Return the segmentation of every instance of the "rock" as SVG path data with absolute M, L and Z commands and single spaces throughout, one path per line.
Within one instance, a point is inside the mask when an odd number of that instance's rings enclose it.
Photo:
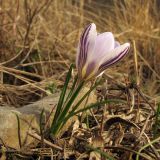
M 22 144 L 23 147 L 27 146 L 36 140 L 30 136 L 26 133 L 30 130 L 34 130 L 39 131 L 39 124 L 40 114 L 43 108 L 46 115 L 50 115 L 49 114 L 58 101 L 60 93 L 54 93 L 56 94 L 52 95 L 46 97 L 41 100 L 29 105 L 24 106 L 20 108 L 10 107 L 5 106 L 1 107 L 0 108 L 0 137 L 3 142 L 8 146 L 17 149 L 19 149 L 18 130 L 18 124 L 16 114 L 18 115 L 20 122 L 20 133 Z M 62 131 L 61 130 L 62 133 L 67 130 L 71 123 L 75 121 L 77 118 L 77 116 L 75 116 L 70 119 L 64 127 Z M 93 92 L 89 97 L 88 103 L 93 103 L 96 101 L 96 97 Z M 84 87 L 83 92 L 80 93 L 79 97 L 81 97 L 85 94 L 88 89 L 89 88 L 85 88 Z M 81 107 L 85 106 L 84 105 L 83 103 L 80 107 Z M 55 112 L 55 108 L 54 111 L 52 112 Z
M 16 148 L 17 149 L 19 148 L 18 131 L 18 125 L 17 121 L 16 114 L 19 116 L 20 120 L 20 129 L 22 144 L 28 145 L 29 144 L 33 141 L 33 138 L 29 137 L 27 134 L 27 133 L 30 128 L 30 123 L 34 128 L 38 128 L 38 124 L 35 118 L 35 115 L 29 115 L 20 113 L 16 108 L 2 107 L 0 107 L 0 137 L 3 142 L 8 146 L 12 148 Z

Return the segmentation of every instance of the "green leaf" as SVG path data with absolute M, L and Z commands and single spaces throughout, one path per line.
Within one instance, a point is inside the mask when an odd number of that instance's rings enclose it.
M 84 100 L 95 88 L 99 85 L 100 81 L 96 83 L 95 84 L 95 85 L 89 89 L 87 93 L 85 93 L 85 94 L 73 108 L 71 112 L 74 112 Z
M 69 82 L 71 78 L 72 71 L 73 67 L 73 65 L 71 65 L 69 69 L 68 74 L 67 74 L 65 82 L 60 96 L 57 107 L 56 106 L 56 110 L 53 121 L 52 120 L 51 130 L 51 132 L 54 128 L 53 129 L 54 125 L 58 119 L 58 117 L 62 109 L 64 100 L 66 93 Z
M 152 128 L 153 130 L 153 131 L 154 138 L 158 138 L 156 137 L 160 136 L 160 131 L 159 133 L 160 129 L 160 103 L 159 103 L 157 108 L 155 121 Z
M 43 135 L 44 126 L 43 125 L 43 119 L 44 111 L 44 107 L 41 112 L 39 121 L 40 123 L 40 134 Z
M 140 155 L 143 150 L 152 145 L 155 143 L 158 143 L 160 140 L 160 136 L 155 139 L 151 141 L 147 144 L 146 144 L 142 147 L 140 148 L 136 157 L 136 160 L 139 160 Z
M 123 103 L 121 102 L 125 103 L 125 101 L 119 100 L 103 100 L 105 101 L 97 102 L 86 107 L 75 112 L 73 112 L 73 110 L 69 113 L 67 117 L 64 118 L 63 121 L 64 122 L 61 127 L 60 129 L 63 127 L 68 120 L 69 119 L 73 116 L 74 116 L 80 113 L 88 110 L 93 108 L 100 107 L 98 106 L 106 104 L 109 103 L 107 104 L 112 103 Z
M 56 85 L 53 83 L 49 84 L 46 88 L 46 90 L 47 90 L 52 94 L 56 92 Z
M 72 86 L 69 93 L 68 94 L 67 99 L 66 97 L 65 104 L 71 96 L 74 90 L 77 83 L 78 78 L 78 74 L 75 78 Z
M 20 132 L 21 129 L 20 124 L 20 120 L 18 115 L 16 114 L 17 121 L 18 125 L 18 137 L 20 149 L 22 147 L 21 134 L 21 130 Z
M 71 108 L 74 101 L 78 95 L 83 86 L 84 82 L 81 82 L 78 86 L 74 92 L 65 106 L 63 110 L 60 114 L 58 120 L 56 125 L 55 123 L 54 130 L 51 131 L 54 135 L 58 132 L 62 122 L 66 123 L 67 122 L 63 121 L 68 113 L 69 109 Z
M 43 120 L 44 116 L 44 110 L 45 112 L 44 107 L 41 112 L 39 121 L 40 125 L 40 129 L 41 141 L 41 147 L 44 147 L 44 135 L 45 127 L 44 118 Z
M 92 151 L 96 152 L 100 154 L 107 160 L 114 160 L 116 159 L 112 157 L 105 152 L 97 148 L 95 148 L 89 145 L 85 146 Z

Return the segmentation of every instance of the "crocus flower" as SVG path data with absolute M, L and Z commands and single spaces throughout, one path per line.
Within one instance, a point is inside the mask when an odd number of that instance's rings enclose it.
M 115 40 L 113 34 L 110 32 L 106 32 L 99 34 L 97 33 L 96 29 L 96 25 L 93 23 L 88 26 L 85 29 L 81 36 L 80 41 L 78 47 L 76 62 L 76 64 L 78 71 L 79 78 L 82 80 L 89 80 L 94 77 L 96 77 L 100 75 L 110 66 L 114 64 L 123 58 L 128 52 L 130 47 L 130 43 L 125 43 L 121 45 L 116 41 Z

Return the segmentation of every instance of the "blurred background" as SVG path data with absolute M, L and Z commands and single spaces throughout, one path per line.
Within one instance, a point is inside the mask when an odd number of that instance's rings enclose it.
M 130 42 L 131 44 L 131 49 L 129 54 L 119 63 L 106 71 L 106 75 L 110 76 L 122 82 L 125 80 L 134 80 L 138 77 L 140 86 L 144 93 L 153 100 L 160 101 L 160 0 L 75 0 L 0 0 L 0 104 L 19 106 L 33 102 L 47 95 L 50 90 L 54 91 L 63 84 L 66 73 L 71 63 L 75 63 L 75 59 L 78 42 L 81 34 L 85 26 L 92 22 L 96 24 L 98 32 L 110 31 L 114 34 L 116 39 L 121 43 Z M 137 70 L 135 66 L 134 55 L 137 54 Z

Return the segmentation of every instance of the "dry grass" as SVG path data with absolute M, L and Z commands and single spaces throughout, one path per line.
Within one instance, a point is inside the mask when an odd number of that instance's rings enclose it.
M 139 102 L 148 103 L 155 107 L 154 104 L 160 102 L 160 67 L 159 63 L 160 59 L 160 5 L 158 0 L 118 0 L 103 2 L 103 4 L 95 0 L 80 1 L 76 0 L 40 0 L 5 0 L 0 1 L 0 89 L 0 104 L 6 104 L 20 106 L 27 104 L 41 98 L 47 94 L 47 86 L 53 83 L 57 87 L 63 83 L 65 73 L 71 62 L 74 62 L 78 40 L 81 32 L 85 25 L 91 22 L 96 23 L 99 32 L 112 31 L 117 39 L 122 43 L 127 41 L 131 42 L 132 46 L 129 56 L 116 66 L 106 71 L 109 85 L 111 87 L 118 85 L 128 87 L 131 82 L 136 81 L 142 93 L 138 97 L 139 90 L 130 90 L 132 99 L 129 105 L 131 109 L 124 109 L 123 106 L 119 109 L 118 113 L 122 115 L 122 111 L 131 112 L 135 112 L 133 107 L 135 103 L 139 106 Z M 144 112 L 142 117 L 147 120 L 146 124 L 140 124 L 144 127 L 140 134 L 145 131 L 148 120 L 147 116 L 151 110 L 142 105 L 144 107 L 136 109 L 136 117 L 132 118 L 133 123 L 137 123 L 141 120 L 138 117 Z M 117 96 L 115 92 L 109 96 Z M 142 143 L 147 143 L 145 139 Z
M 18 0 L 11 1 L 1 1 L 1 5 L 0 12 L 1 16 L 0 25 L 0 29 L 1 41 L 0 50 L 1 58 L 0 56 L 1 85 L 0 89 L 3 95 L 1 102 L 4 103 L 14 104 L 18 103 L 16 99 L 21 99 L 20 104 L 27 103 L 31 93 L 41 97 L 42 93 L 45 93 L 45 85 L 42 87 L 38 87 L 37 82 L 41 83 L 45 81 L 47 85 L 47 79 L 51 77 L 57 80 L 61 83 L 61 78 L 71 62 L 74 62 L 76 48 L 81 31 L 84 26 L 90 22 L 95 22 L 99 31 L 112 31 L 120 42 L 135 41 L 138 57 L 138 66 L 140 82 L 145 88 L 148 95 L 155 96 L 159 90 L 160 70 L 158 63 L 158 59 L 160 59 L 160 51 L 158 47 L 160 43 L 159 30 L 160 25 L 159 20 L 160 17 L 156 0 L 141 2 L 143 1 L 122 1 L 124 2 L 115 1 L 108 3 L 101 4 L 96 1 L 72 1 L 74 2 L 64 0 L 60 1 L 55 0 L 41 1 L 32 1 L 26 0 L 22 1 Z M 121 72 L 127 71 L 128 73 L 133 72 L 134 63 L 133 58 L 133 53 L 131 50 L 128 63 L 125 61 L 125 65 L 113 69 L 117 72 L 120 68 Z M 56 75 L 57 71 L 61 74 Z M 25 95 L 26 101 L 23 96 L 23 95 Z M 11 91 L 7 89 L 9 87 Z
M 91 22 L 95 22 L 99 31 L 112 31 L 120 42 L 135 41 L 138 57 L 138 66 L 140 82 L 145 88 L 146 93 L 153 97 L 158 96 L 157 94 L 159 90 L 160 70 L 158 63 L 160 56 L 159 43 L 160 45 L 159 29 L 160 25 L 159 20 L 160 17 L 156 0 L 141 2 L 143 1 L 125 1 L 121 2 L 117 1 L 102 4 L 95 1 L 69 1 L 62 0 L 62 1 L 53 0 L 43 1 L 32 1 L 26 0 L 22 1 L 18 0 L 13 0 L 12 2 L 8 1 L 1 1 L 0 14 L 1 14 L 0 25 L 0 34 L 1 38 L 0 53 L 1 55 L 0 60 L 1 82 L 0 89 L 3 95 L 1 98 L 1 103 L 16 104 L 20 101 L 20 105 L 25 104 L 29 101 L 35 101 L 30 99 L 30 93 L 35 94 L 37 98 L 42 96 L 45 92 L 45 85 L 42 87 L 37 87 L 39 86 L 37 82 L 42 83 L 44 80 L 47 85 L 47 79 L 51 78 L 58 80 L 61 84 L 61 78 L 71 62 L 74 62 L 76 48 L 81 31 L 85 25 Z M 114 68 L 115 72 L 121 70 L 124 74 L 124 70 L 133 75 L 134 62 L 133 59 L 133 53 L 131 49 L 128 63 L 125 61 L 125 66 L 119 65 L 119 68 Z M 61 74 L 56 75 L 57 71 Z M 22 100 L 16 101 L 17 98 Z

